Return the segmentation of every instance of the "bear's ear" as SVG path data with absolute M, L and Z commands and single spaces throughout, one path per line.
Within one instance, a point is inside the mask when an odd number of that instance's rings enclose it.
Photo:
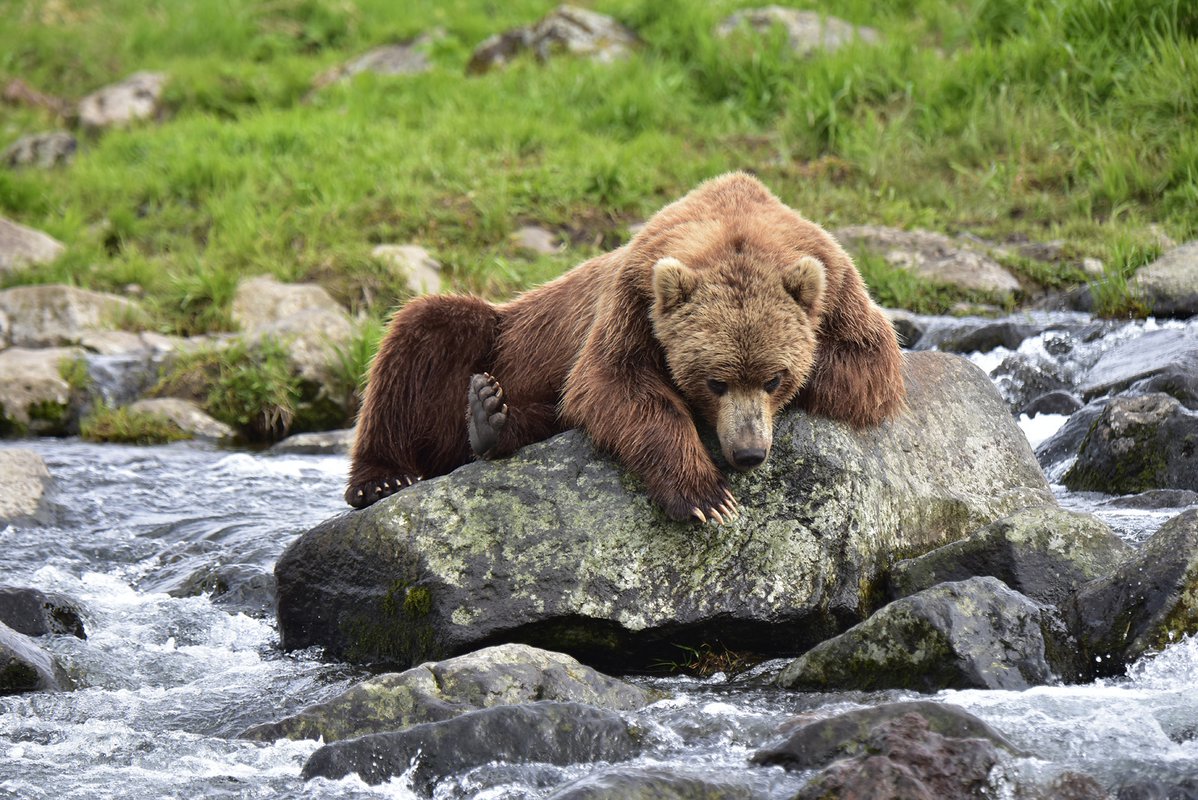
M 801 305 L 809 311 L 818 303 L 824 291 L 825 285 L 825 267 L 821 261 L 811 256 L 804 256 L 783 275 L 783 285 L 787 292 Z
M 657 261 L 652 270 L 653 288 L 658 313 L 663 314 L 668 313 L 687 301 L 698 286 L 699 280 L 698 275 L 677 259 L 672 257 L 666 257 Z

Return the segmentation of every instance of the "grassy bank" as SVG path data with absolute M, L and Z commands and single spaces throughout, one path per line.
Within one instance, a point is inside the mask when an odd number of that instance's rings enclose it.
M 442 261 L 452 286 L 498 298 L 557 274 L 580 259 L 622 241 L 629 225 L 713 174 L 740 167 L 755 170 L 784 200 L 828 227 L 867 223 L 971 233 L 990 239 L 1064 240 L 1070 255 L 1102 258 L 1117 288 L 1103 294 L 1108 312 L 1124 311 L 1117 283 L 1159 251 L 1151 223 L 1179 241 L 1198 234 L 1198 6 L 1184 0 L 909 0 L 894 3 L 830 0 L 805 4 L 881 32 L 882 45 L 860 44 L 804 61 L 787 54 L 782 38 L 715 40 L 713 25 L 744 2 L 597 1 L 589 5 L 630 25 L 645 41 L 639 54 L 606 66 L 563 57 L 541 66 L 531 59 L 477 78 L 463 70 L 474 45 L 493 33 L 540 18 L 553 4 L 528 0 L 497 4 L 477 0 L 399 5 L 381 0 L 279 0 L 250 4 L 229 0 L 76 0 L 72 2 L 0 0 L 0 82 L 19 77 L 42 91 L 72 100 L 139 69 L 170 74 L 165 119 L 85 139 L 73 166 L 53 171 L 0 171 L 0 213 L 49 232 L 70 247 L 60 262 L 3 278 L 7 284 L 61 280 L 116 292 L 138 284 L 161 330 L 185 333 L 227 329 L 231 293 L 242 276 L 266 272 L 287 280 L 318 280 L 354 309 L 380 316 L 403 294 L 402 284 L 369 256 L 376 243 L 418 241 Z M 445 34 L 429 47 L 435 68 L 426 74 L 387 78 L 365 75 L 312 92 L 313 77 L 372 47 L 436 29 Z M 937 311 L 957 298 L 873 262 L 864 266 L 882 302 Z M 529 221 L 562 231 L 573 245 L 556 257 L 525 258 L 509 240 L 511 231 Z M 0 143 L 63 124 L 49 111 L 0 105 Z M 1045 287 L 1084 280 L 1071 268 L 1016 263 L 1025 278 Z

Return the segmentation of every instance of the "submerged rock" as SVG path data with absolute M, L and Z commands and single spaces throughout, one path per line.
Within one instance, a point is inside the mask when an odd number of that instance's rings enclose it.
M 1064 628 L 1050 609 L 1015 592 L 993 577 L 979 577 L 937 586 L 894 601 L 857 626 L 814 647 L 784 669 L 777 682 L 784 687 L 803 690 L 873 690 L 890 688 L 935 691 L 946 688 L 1023 689 L 1057 681 L 1048 659 L 1046 640 L 1057 641 L 1064 638 Z
M 565 655 L 518 644 L 491 647 L 445 661 L 423 664 L 401 673 L 383 674 L 356 685 L 339 696 L 276 722 L 254 726 L 241 735 L 245 738 L 268 741 L 280 738 L 322 738 L 327 742 L 356 737 L 365 734 L 399 730 L 417 724 L 448 719 L 480 708 L 527 703 L 537 700 L 585 703 L 592 706 L 618 710 L 640 709 L 654 698 L 646 690 L 604 675 Z
M 1155 316 L 1189 317 L 1198 314 L 1198 241 L 1192 241 L 1168 251 L 1155 261 L 1139 269 L 1129 283 L 1129 289 L 1146 302 Z
M 1073 592 L 1089 581 L 1110 573 L 1134 552 L 1130 546 L 1113 533 L 1108 526 L 1094 515 L 1055 508 L 1035 508 L 1023 510 L 990 524 L 967 538 L 944 546 L 917 558 L 897 562 L 891 572 L 891 596 L 899 599 L 947 581 L 960 581 L 976 576 L 994 576 L 1011 588 L 1034 600 L 1060 607 Z
M 284 649 L 323 645 L 332 657 L 408 665 L 501 641 L 520 641 L 626 669 L 674 656 L 677 646 L 715 643 L 764 654 L 799 652 L 865 618 L 881 600 L 881 579 L 896 553 L 919 555 L 1022 507 L 1055 503 L 1025 439 L 984 374 L 959 356 L 911 353 L 905 369 L 910 409 L 892 422 L 864 432 L 795 411 L 779 417 L 770 461 L 750 473 L 728 476 L 743 509 L 740 519 L 719 529 L 669 521 L 648 499 L 640 485 L 574 430 L 526 448 L 510 459 L 470 464 L 445 477 L 424 481 L 364 510 L 334 517 L 293 542 L 277 563 L 280 632 Z
M 612 18 L 587 9 L 569 5 L 561 5 L 533 25 L 513 29 L 490 37 L 479 44 L 472 55 L 466 70 L 471 74 L 480 74 L 505 65 L 522 53 L 532 51 L 540 61 L 545 61 L 555 54 L 561 52 L 588 57 L 596 61 L 606 63 L 626 56 L 639 41 L 635 34 Z
M 40 636 L 50 634 L 60 634 L 71 635 L 81 639 L 86 638 L 82 617 L 82 611 L 78 604 L 64 595 L 44 592 L 36 589 L 4 586 L 0 588 L 0 622 L 18 633 L 30 636 Z
M 31 450 L 15 449 L 0 449 L 0 527 L 7 523 L 41 519 L 49 513 L 48 497 L 53 481 L 41 456 Z M 0 622 L 5 619 L 0 612 Z
M 64 245 L 45 233 L 19 224 L 0 216 L 0 274 L 14 271 L 24 266 L 52 262 L 66 251 Z
M 42 691 L 63 691 L 73 688 L 70 679 L 55 659 L 32 642 L 29 637 L 13 630 L 0 622 L 0 696 Z
M 79 121 L 86 128 L 97 129 L 126 126 L 135 121 L 154 117 L 159 113 L 161 96 L 167 81 L 166 74 L 153 72 L 138 72 L 118 83 L 110 85 L 84 97 L 78 104 Z
M 1080 589 L 1072 600 L 1067 619 L 1082 648 L 1084 660 L 1094 677 L 1118 675 L 1131 663 L 1148 652 L 1160 650 L 1187 635 L 1198 633 L 1198 534 L 1198 509 L 1191 509 L 1171 519 L 1145 542 L 1135 556 L 1108 576 L 1093 581 Z
M 727 772 L 717 775 L 691 774 L 661 766 L 636 767 L 617 767 L 591 773 L 553 792 L 545 800 L 765 800 L 773 795 L 767 786 L 755 786 L 751 773 Z
M 640 752 L 643 735 L 616 713 L 577 703 L 538 702 L 524 705 L 508 705 L 469 712 L 451 719 L 418 725 L 399 732 L 371 734 L 323 746 L 311 756 L 302 771 L 305 779 L 320 777 L 337 779 L 354 772 L 370 785 L 382 783 L 393 777 L 408 773 L 413 788 L 428 796 L 439 780 L 494 761 L 563 765 L 627 760 Z
M 852 42 L 857 41 L 873 44 L 880 40 L 878 32 L 872 28 L 853 25 L 841 19 L 816 12 L 771 5 L 763 8 L 747 9 L 733 13 L 719 24 L 716 29 L 717 36 L 728 37 L 740 30 L 748 29 L 760 34 L 767 34 L 775 25 L 786 31 L 789 49 L 800 58 L 822 52 L 831 53 Z

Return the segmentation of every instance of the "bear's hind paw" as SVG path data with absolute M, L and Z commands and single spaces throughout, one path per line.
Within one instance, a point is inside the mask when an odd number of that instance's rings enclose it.
M 361 482 L 349 485 L 345 494 L 345 501 L 354 508 L 359 509 L 364 508 L 404 488 L 410 487 L 420 480 L 418 476 L 402 475 L 401 476 Z
M 508 407 L 504 400 L 504 392 L 498 381 L 487 372 L 471 376 L 468 392 L 467 424 L 471 449 L 478 458 L 490 458 L 498 445 L 500 435 L 508 420 Z

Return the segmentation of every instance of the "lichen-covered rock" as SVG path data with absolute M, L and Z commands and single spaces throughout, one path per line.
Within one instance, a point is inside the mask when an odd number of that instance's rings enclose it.
M 1021 289 L 1018 280 L 989 255 L 964 243 L 957 242 L 942 234 L 919 230 L 905 231 L 880 226 L 866 225 L 843 228 L 835 232 L 836 237 L 851 251 L 858 252 L 863 251 L 877 253 L 893 266 L 911 271 L 923 277 L 967 290 L 986 292 L 1001 298 L 1009 297 Z
M 378 245 L 372 251 L 372 257 L 386 264 L 405 278 L 408 287 L 414 296 L 438 293 L 441 288 L 441 266 L 426 249 L 418 245 Z
M 1025 439 L 982 371 L 960 357 L 922 352 L 907 359 L 908 412 L 876 429 L 863 431 L 794 411 L 778 418 L 770 460 L 752 472 L 728 476 L 743 509 L 739 520 L 717 529 L 672 522 L 651 504 L 640 485 L 574 430 L 526 448 L 510 459 L 470 464 L 447 476 L 420 483 L 368 508 L 328 520 L 293 543 L 277 563 L 280 633 L 286 650 L 320 644 L 334 657 L 409 665 L 501 641 L 520 641 L 626 669 L 676 655 L 676 645 L 714 643 L 761 653 L 797 653 L 866 617 L 881 600 L 883 575 L 897 554 L 917 555 L 954 540 L 1021 507 L 1055 504 Z
M 761 776 L 748 771 L 711 770 L 710 773 L 694 774 L 662 766 L 621 766 L 592 772 L 560 788 L 548 796 L 545 800 L 764 800 L 777 796 L 766 781 L 760 780 Z
M 1168 251 L 1155 261 L 1139 269 L 1129 284 L 1129 289 L 1147 303 L 1152 313 L 1158 316 L 1188 317 L 1198 314 L 1198 241 L 1192 241 Z
M 271 447 L 270 452 L 278 454 L 323 455 L 343 455 L 348 453 L 352 447 L 356 432 L 355 428 L 338 430 L 306 433 L 289 436 Z
M 236 432 L 228 425 L 213 418 L 191 401 L 179 398 L 149 398 L 136 401 L 128 407 L 131 412 L 144 414 L 170 422 L 181 430 L 195 437 L 217 440 L 229 440 L 235 438 Z
M 1131 494 L 1153 489 L 1181 489 L 1198 490 L 1198 413 L 1187 410 L 1175 399 L 1166 394 L 1156 393 L 1142 396 L 1118 396 L 1107 403 L 1081 443 L 1077 459 L 1062 479 L 1065 486 L 1074 491 L 1097 491 L 1112 494 Z
M 0 307 L 9 317 L 11 344 L 16 347 L 53 347 L 78 344 L 88 333 L 112 330 L 126 324 L 145 321 L 144 313 L 136 303 L 120 296 L 87 290 L 65 285 L 51 284 L 47 285 L 21 286 L 0 291 Z
M 565 655 L 518 644 L 508 644 L 488 648 L 441 662 L 425 663 L 401 673 L 384 674 L 355 685 L 341 695 L 277 722 L 254 726 L 241 735 L 254 740 L 321 738 L 328 742 L 379 732 L 399 730 L 413 725 L 447 719 L 482 708 L 544 700 L 581 703 L 620 711 L 642 708 L 655 698 L 646 690 L 602 674 Z
M 617 713 L 577 703 L 540 702 L 523 705 L 507 705 L 470 712 L 450 719 L 418 725 L 396 732 L 371 734 L 326 745 L 315 752 L 303 767 L 303 778 L 323 777 L 337 779 L 354 772 L 372 786 L 406 773 L 414 789 L 428 796 L 439 780 L 494 761 L 563 765 L 626 760 L 640 753 L 643 736 Z
M 4 586 L 0 588 L 0 622 L 18 633 L 30 636 L 40 636 L 50 634 L 64 634 L 86 639 L 82 616 L 82 611 L 78 604 L 66 596 L 56 593 L 48 593 L 32 588 Z M 1 459 L 5 451 L 0 451 Z
M 1073 592 L 1089 581 L 1109 574 L 1133 553 L 1133 549 L 1111 531 L 1108 526 L 1094 515 L 1055 508 L 1033 508 L 1022 510 L 986 526 L 967 538 L 946 545 L 917 558 L 896 562 L 890 576 L 891 597 L 904 597 L 945 582 L 964 580 L 976 576 L 994 576 L 1011 588 L 1034 600 L 1060 607 Z
M 1171 519 L 1145 542 L 1135 556 L 1108 576 L 1093 581 L 1080 589 L 1073 599 L 1066 618 L 1082 649 L 1083 660 L 1095 677 L 1121 674 L 1126 666 L 1146 653 L 1159 650 L 1185 636 L 1198 633 L 1198 509 L 1190 509 Z
M 1086 399 L 1124 390 L 1135 382 L 1163 372 L 1179 370 L 1188 374 L 1198 373 L 1198 339 L 1182 330 L 1167 329 L 1150 332 L 1117 345 L 1104 353 L 1089 369 L 1077 388 Z
M 533 25 L 513 29 L 490 37 L 477 46 L 467 66 L 467 73 L 480 74 L 504 65 L 520 54 L 531 50 L 539 60 L 545 61 L 558 52 L 587 57 L 599 62 L 610 62 L 626 56 L 638 42 L 636 35 L 612 18 L 587 9 L 569 5 L 561 5 Z
M 166 74 L 151 72 L 138 72 L 118 83 L 110 85 L 88 95 L 79 102 L 78 115 L 80 123 L 86 128 L 97 129 L 126 126 L 135 121 L 154 117 L 159 113 L 161 96 L 167 81 Z
M 51 348 L 34 350 L 14 347 L 0 352 L 0 436 L 47 435 L 61 435 L 69 433 L 77 415 L 76 401 L 74 389 L 63 376 L 64 364 L 80 359 L 83 353 L 75 348 Z
M 1023 689 L 1056 681 L 1045 640 L 1056 642 L 1068 637 L 1053 610 L 1018 594 L 993 577 L 978 577 L 934 587 L 892 602 L 855 627 L 812 648 L 782 671 L 777 680 L 784 687 L 803 690 L 872 690 L 894 688 L 933 691 L 948 688 Z M 1073 676 L 1073 664 L 1067 664 L 1068 676 Z
M 19 139 L 6 149 L 0 159 L 8 168 L 37 167 L 45 169 L 70 163 L 77 148 L 77 142 L 74 136 L 67 132 L 60 131 L 26 136 Z
M 31 450 L 13 449 L 0 449 L 0 524 L 43 518 L 48 512 L 47 497 L 53 481 L 41 456 Z
M 52 262 L 66 250 L 64 245 L 45 233 L 19 224 L 0 216 L 0 274 L 14 271 L 24 266 Z
M 55 659 L 32 642 L 30 638 L 13 630 L 0 622 L 0 696 L 42 691 L 61 691 L 73 688 L 71 680 Z
M 820 52 L 834 52 L 850 42 L 859 41 L 872 44 L 880 40 L 878 32 L 872 28 L 853 25 L 841 19 L 816 12 L 776 6 L 768 6 L 763 8 L 747 9 L 733 13 L 717 26 L 716 34 L 721 37 L 728 37 L 740 30 L 748 29 L 761 34 L 767 34 L 775 25 L 783 28 L 787 34 L 788 46 L 797 56 L 804 57 Z

